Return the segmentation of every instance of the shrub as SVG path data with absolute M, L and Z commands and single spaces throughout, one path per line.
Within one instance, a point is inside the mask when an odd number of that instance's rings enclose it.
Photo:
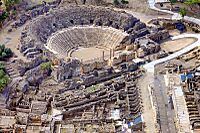
M 50 62 L 44 62 L 46 63 L 42 63 L 40 66 L 42 70 L 50 70 L 52 65 L 52 63 Z
M 114 5 L 119 5 L 120 4 L 118 0 L 113 0 Z
M 0 60 L 4 60 L 8 58 L 12 57 L 13 53 L 10 48 L 5 48 L 5 45 L 0 45 Z
M 128 4 L 129 2 L 125 0 L 121 0 L 121 3 L 124 4 Z
M 9 76 L 6 74 L 5 68 L 4 64 L 0 63 L 0 92 L 6 87 L 10 80 Z
M 180 14 L 183 19 L 184 17 L 187 13 L 187 12 L 186 8 L 181 8 L 179 12 L 179 14 Z
M 0 22 L 3 22 L 9 15 L 10 14 L 6 11 L 2 11 L 2 14 L 0 14 Z
M 5 69 L 5 65 L 2 63 L 0 63 L 0 70 L 2 70 L 7 71 Z

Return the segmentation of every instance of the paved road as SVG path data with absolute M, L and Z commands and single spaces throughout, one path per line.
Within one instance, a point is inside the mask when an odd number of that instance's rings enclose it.
M 153 80 L 154 80 L 154 92 L 156 99 L 158 112 L 159 112 L 158 116 L 160 124 L 161 132 L 164 133 L 176 133 L 176 130 L 174 122 L 174 118 L 175 114 L 173 109 L 172 111 L 170 104 L 168 102 L 167 87 L 165 85 L 164 79 L 163 75 L 156 75 Z
M 156 112 L 155 107 L 153 103 L 152 95 L 150 94 L 152 94 L 151 90 L 149 90 L 148 86 L 153 84 L 153 81 L 154 77 L 153 73 L 145 73 L 145 75 L 138 80 L 138 87 L 140 88 L 141 92 L 141 97 L 143 98 L 141 98 L 144 105 L 143 108 L 143 112 L 142 114 L 145 122 L 145 126 L 146 126 L 144 130 L 145 130 L 146 133 L 157 133 L 158 131 L 156 119 Z
M 153 72 L 154 74 L 154 66 L 161 63 L 168 61 L 177 57 L 185 53 L 186 53 L 195 48 L 198 46 L 200 46 L 200 34 L 184 34 L 170 38 L 173 40 L 184 38 L 190 37 L 197 38 L 198 40 L 192 44 L 186 47 L 181 50 L 170 55 L 164 58 L 159 59 L 146 64 L 143 67 L 149 72 Z
M 163 133 L 176 133 L 176 129 L 174 124 L 174 120 L 175 114 L 173 109 L 172 111 L 170 104 L 168 104 L 168 97 L 167 93 L 168 91 L 166 86 L 165 83 L 163 75 L 156 75 L 155 77 L 154 73 L 150 72 L 147 72 L 143 77 L 138 80 L 138 86 L 141 90 L 141 96 L 144 104 L 143 109 L 143 116 L 145 123 L 146 128 L 143 130 L 148 133 L 155 133 L 160 131 L 158 130 L 160 129 L 161 130 L 160 132 Z M 148 86 L 151 86 L 153 90 L 153 92 L 151 91 L 149 91 Z M 157 111 L 157 116 L 156 114 Z M 152 105 L 153 103 L 153 107 Z

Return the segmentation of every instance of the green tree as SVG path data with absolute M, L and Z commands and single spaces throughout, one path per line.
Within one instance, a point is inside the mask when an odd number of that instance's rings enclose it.
M 50 62 L 44 62 L 46 63 L 42 63 L 40 66 L 42 70 L 50 70 L 52 65 L 52 63 Z
M 129 2 L 125 0 L 121 0 L 121 3 L 124 4 L 128 4 Z
M 1 83 L 5 85 L 9 84 L 8 83 L 9 78 L 6 74 L 1 80 Z
M 191 10 L 193 10 L 192 6 L 193 4 L 193 0 L 186 0 L 185 3 L 185 4 L 189 6 Z
M 10 48 L 5 48 L 4 52 L 6 53 L 8 57 L 11 57 L 13 53 L 12 52 Z
M 0 70 L 4 70 L 5 72 L 5 65 L 2 63 L 0 63 Z
M 5 47 L 5 45 L 0 45 L 0 50 L 3 51 L 4 51 Z
M 11 7 L 15 4 L 19 3 L 19 0 L 3 0 L 5 6 L 7 11 L 10 11 Z
M 10 80 L 8 75 L 4 75 L 1 79 L 0 77 L 0 91 L 1 91 L 6 87 L 9 82 L 9 80 Z
M 0 79 L 2 79 L 5 75 L 6 74 L 4 70 L 1 69 L 0 72 Z
M 10 14 L 6 11 L 2 11 L 2 14 L 0 16 L 0 22 L 2 23 L 9 15 Z
M 7 57 L 6 51 L 5 53 L 4 50 L 1 54 L 1 56 L 3 59 Z
M 6 74 L 5 67 L 3 63 L 0 63 L 0 92 L 6 87 L 10 80 L 9 76 Z
M 185 15 L 186 17 L 187 12 L 186 8 L 181 8 L 179 12 L 179 14 L 180 14 L 183 19 Z
M 10 48 L 5 48 L 5 45 L 0 45 L 0 60 L 5 60 L 6 58 L 10 58 L 13 54 L 13 53 Z

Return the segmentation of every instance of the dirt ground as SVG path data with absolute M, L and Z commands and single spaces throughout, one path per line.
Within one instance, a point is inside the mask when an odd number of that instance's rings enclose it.
M 9 27 L 6 28 L 0 31 L 0 44 L 4 44 L 6 47 L 11 48 L 11 49 L 14 53 L 19 59 L 26 60 L 26 58 L 21 54 L 19 50 L 17 50 L 20 43 L 20 40 L 21 32 L 24 26 L 21 27 L 17 29 L 12 32 L 8 33 L 8 31 Z
M 180 35 L 180 32 L 177 30 L 169 30 L 169 34 L 172 36 L 175 36 Z
M 128 8 L 123 8 L 128 11 L 126 12 L 131 14 L 132 14 L 132 15 L 148 25 L 148 23 L 151 19 L 160 18 L 169 18 L 169 20 L 172 16 L 170 14 L 166 14 L 161 12 L 155 11 L 150 9 L 148 4 L 147 0 L 127 0 L 129 1 Z M 114 1 L 112 0 L 105 0 L 107 1 L 111 2 L 110 3 Z
M 104 50 L 105 58 L 108 58 L 109 56 L 109 50 L 101 49 L 95 47 L 91 47 L 89 48 L 80 48 L 71 53 L 71 57 L 75 58 L 79 58 L 78 59 L 83 61 L 87 61 L 95 59 L 99 59 L 103 57 L 103 52 Z
M 161 49 L 166 51 L 167 52 L 174 52 L 180 50 L 185 47 L 191 44 L 197 40 L 194 38 L 182 38 L 184 39 L 172 40 L 166 41 L 161 44 Z
M 49 2 L 53 2 L 53 0 L 31 0 L 29 1 L 33 4 L 42 4 L 44 2 L 42 1 Z
M 128 5 L 131 9 L 131 11 L 143 13 L 145 13 L 149 15 L 155 14 L 155 11 L 152 10 L 148 8 L 148 5 L 147 0 L 129 0 L 129 4 Z
M 126 6 L 128 6 L 128 10 L 130 10 L 134 12 L 143 13 L 147 15 L 159 15 L 164 14 L 150 9 L 148 4 L 148 0 L 128 0 L 129 4 Z M 111 3 L 113 3 L 113 0 L 105 0 L 108 1 Z
M 149 9 L 148 2 L 147 4 L 147 0 L 128 0 L 129 3 L 123 7 L 125 8 L 123 9 L 129 10 L 133 12 L 142 13 L 146 15 L 166 15 L 166 14 Z M 112 8 L 116 8 L 115 7 L 113 4 L 113 1 L 115 0 L 86 0 L 86 4 L 90 4 L 95 5 L 94 3 L 95 3 L 99 6 L 107 6 Z M 75 0 L 64 0 L 63 1 L 62 7 L 64 5 L 68 5 L 69 3 L 73 4 L 71 3 L 75 4 Z M 79 3 L 83 3 L 79 0 L 76 0 Z M 39 0 L 35 0 L 33 1 L 37 1 Z M 118 0 L 119 2 L 122 0 Z
M 149 25 L 149 23 L 148 23 L 151 19 L 160 18 L 169 18 L 167 19 L 171 18 L 171 15 L 166 15 L 168 14 L 164 15 L 157 13 L 153 15 L 152 14 L 148 14 L 139 12 L 135 12 L 131 9 L 126 9 L 129 11 L 131 11 L 127 13 L 130 13 L 131 12 L 132 15 L 137 18 L 141 20 L 139 21 L 146 23 L 144 24 Z
M 148 4 L 147 0 L 128 0 L 129 2 L 128 6 L 129 10 L 133 11 L 134 12 L 143 13 L 147 15 L 163 15 L 163 13 L 155 11 L 150 9 Z M 112 2 L 114 1 L 112 0 L 106 0 Z

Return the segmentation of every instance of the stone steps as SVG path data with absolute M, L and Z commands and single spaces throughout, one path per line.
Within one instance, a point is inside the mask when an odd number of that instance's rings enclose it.
M 74 27 L 55 33 L 48 41 L 47 46 L 50 50 L 55 51 L 55 52 L 64 56 L 68 55 L 68 52 L 72 50 L 70 49 L 74 49 L 80 47 L 89 47 L 98 46 L 108 48 L 113 47 L 119 44 L 122 40 L 127 34 L 123 33 L 123 32 L 112 28 L 94 27 L 89 26 L 87 27 Z

